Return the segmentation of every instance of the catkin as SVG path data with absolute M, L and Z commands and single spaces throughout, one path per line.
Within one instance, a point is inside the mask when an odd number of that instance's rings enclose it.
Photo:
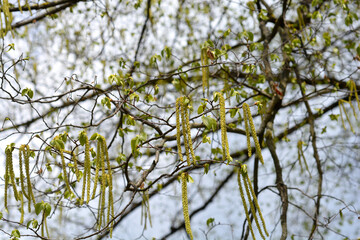
M 144 220 L 144 229 L 148 228 L 147 227 L 147 218 L 149 221 L 151 227 L 152 225 L 151 216 L 150 212 L 149 195 L 148 190 L 145 190 L 142 197 L 143 198 L 141 208 L 141 217 L 142 215 L 141 222 L 141 226 L 143 223 L 143 218 Z
M 256 239 L 255 236 L 251 223 L 250 217 L 249 215 L 247 206 L 243 189 L 241 182 L 241 171 L 239 168 L 237 177 L 239 190 L 240 191 L 240 195 L 242 200 L 245 213 L 247 221 L 248 221 L 248 225 L 252 236 L 254 240 Z
M 188 206 L 187 187 L 187 173 L 182 173 L 181 176 L 182 202 L 183 207 L 183 211 L 185 226 L 186 231 L 188 234 L 191 240 L 193 240 L 193 236 L 190 223 L 190 220 Z
M 189 119 L 189 112 L 186 105 L 185 107 L 184 105 L 185 111 L 185 118 L 187 134 L 188 138 L 188 142 L 189 148 L 193 162 L 193 164 L 196 164 L 196 159 L 194 151 L 193 146 L 191 135 L 191 131 Z
M 66 186 L 66 188 L 70 195 L 72 193 L 68 179 L 67 173 L 66 170 L 66 166 L 64 156 L 64 150 L 62 149 L 60 149 L 60 153 L 62 165 L 63 174 L 63 178 L 65 182 Z
M 72 160 L 74 164 L 75 172 L 76 178 L 77 176 L 77 180 L 79 183 L 80 179 L 80 176 L 78 166 L 78 160 L 76 155 L 73 151 L 71 154 L 72 154 Z
M 340 100 L 338 103 L 339 105 L 340 115 L 342 123 L 343 128 L 346 130 L 346 128 L 343 117 L 342 108 L 342 103 Z
M 101 184 L 101 191 L 99 200 L 100 202 L 100 208 L 98 217 L 99 219 L 99 228 L 100 230 L 103 222 L 102 221 L 102 220 L 105 216 L 104 217 L 105 202 L 106 196 L 105 187 L 106 189 L 106 184 L 107 174 L 105 173 L 105 169 L 104 165 L 102 165 L 102 169 Z
M 207 49 L 205 48 L 204 47 L 201 51 L 201 56 L 202 74 L 202 83 L 203 93 L 205 93 L 205 89 L 209 87 L 209 67 L 207 66 L 209 63 L 207 55 Z
M 98 216 L 99 221 L 98 226 L 100 230 L 104 221 L 105 223 L 105 218 L 104 211 L 105 207 L 106 191 L 105 193 L 106 186 L 106 182 L 108 174 L 106 173 L 105 166 L 105 158 L 108 158 L 106 142 L 104 137 L 100 137 L 99 139 L 98 137 L 98 142 L 97 147 L 98 145 L 97 154 L 97 175 L 99 172 L 100 167 L 101 169 L 101 185 L 100 189 L 99 206 L 100 206 Z M 95 176 L 95 182 L 93 194 L 93 198 L 95 197 L 97 182 L 97 176 Z M 110 165 L 109 161 L 107 165 Z
M 301 170 L 301 174 L 303 171 L 303 167 L 301 162 L 301 158 L 303 153 L 302 148 L 302 141 L 300 141 L 302 140 L 298 141 L 297 145 L 298 151 L 298 159 Z
M 19 199 L 18 191 L 17 190 L 15 178 L 15 174 L 13 168 L 13 164 L 12 151 L 11 147 L 7 147 L 5 151 L 6 153 L 6 162 L 8 165 L 7 169 L 8 171 L 9 176 L 10 174 L 10 178 L 13 188 L 13 190 L 16 201 L 20 200 Z
M 184 161 L 181 148 L 181 135 L 180 120 L 181 102 L 181 98 L 183 97 L 178 97 L 176 101 L 176 124 L 177 136 L 176 134 L 177 140 L 177 146 L 179 158 L 182 163 Z
M 5 152 L 6 156 L 6 161 L 5 174 L 4 178 L 5 178 L 4 197 L 4 206 L 7 211 L 7 196 L 9 180 L 9 171 L 10 159 L 9 154 L 6 148 Z M 11 152 L 10 153 L 11 155 Z
M 246 192 L 247 197 L 249 202 L 250 208 L 254 219 L 259 232 L 263 240 L 264 238 L 265 240 L 265 236 L 264 236 L 262 231 L 257 217 L 256 212 L 251 196 L 249 188 L 249 185 L 251 185 L 250 179 L 248 177 L 246 172 L 242 172 L 242 174 L 244 185 Z
M 250 140 L 250 132 L 249 128 L 248 119 L 247 112 L 245 108 L 243 108 L 243 112 L 245 125 L 245 130 L 247 139 L 248 155 L 250 158 L 252 154 L 252 152 Z
M 28 199 L 29 199 L 28 195 L 26 194 L 24 180 L 25 182 L 25 177 L 23 171 L 23 155 L 25 159 L 25 145 L 21 145 L 19 149 L 19 165 L 20 179 L 21 191 L 24 196 Z
M 254 202 L 259 214 L 262 224 L 264 231 L 267 236 L 269 236 L 268 232 L 267 231 L 265 222 L 261 212 L 260 207 L 258 203 L 256 195 L 251 183 L 251 181 L 247 173 L 247 171 L 245 172 L 243 172 L 247 180 L 250 191 Z
M 190 165 L 191 164 L 190 157 L 190 155 L 193 160 L 193 164 L 196 164 L 196 159 L 194 151 L 193 146 L 191 135 L 191 129 L 189 119 L 189 112 L 188 107 L 185 103 L 185 97 L 179 97 L 176 101 L 176 120 L 177 136 L 176 134 L 177 139 L 177 143 L 178 153 L 180 161 L 184 161 L 183 156 L 181 150 L 181 138 L 180 115 L 181 117 L 182 131 L 184 139 L 185 152 L 186 154 L 187 160 L 187 164 Z
M 96 168 L 95 173 L 94 186 L 93 190 L 92 199 L 95 198 L 97 186 L 97 182 L 98 182 L 100 168 L 102 167 L 103 159 L 104 157 L 102 153 L 100 140 L 98 140 L 97 148 L 96 159 Z
M 3 0 L 2 8 L 3 14 L 4 12 L 5 28 L 5 34 L 3 36 L 9 31 L 11 30 L 11 25 L 13 18 L 13 16 L 9 9 L 10 8 L 10 4 L 9 4 L 8 0 Z M 1 32 L 3 33 L 2 30 Z
M 110 178 L 110 174 L 107 174 L 107 176 L 109 184 L 108 201 L 109 206 L 108 207 L 108 212 L 107 223 L 108 221 L 108 224 L 111 219 L 109 219 L 114 217 L 114 206 L 112 190 L 113 188 L 112 184 L 112 180 Z M 112 233 L 113 229 L 114 221 L 111 222 L 110 231 L 110 238 L 112 238 Z
M 85 131 L 84 131 L 80 134 L 83 134 L 85 139 L 85 156 L 84 163 L 83 178 L 82 195 L 80 203 L 82 205 L 84 201 L 85 197 L 85 188 L 86 190 L 87 198 L 86 202 L 88 203 L 90 199 L 90 172 L 91 168 L 90 163 L 90 146 L 89 141 L 87 135 Z
M 20 223 L 22 224 L 24 220 L 24 205 L 23 192 L 20 191 L 19 193 L 21 202 L 21 209 L 20 207 L 21 214 Z
M 254 140 L 255 145 L 256 153 L 261 163 L 264 164 L 263 158 L 262 156 L 261 149 L 257 136 L 255 128 L 252 117 L 250 109 L 248 104 L 246 103 L 244 103 L 243 106 L 244 111 L 246 111 L 247 116 L 249 123 L 252 136 Z
M 110 217 L 113 217 L 114 215 L 114 209 L 113 196 L 112 189 L 113 191 L 112 176 L 112 171 L 110 163 L 110 161 L 107 148 L 106 140 L 103 136 L 102 138 L 102 141 L 104 153 L 107 165 L 107 172 L 106 177 L 107 175 L 108 188 L 109 186 L 108 193 L 108 205 L 107 223 L 111 222 L 110 221 Z M 110 236 L 112 236 L 113 222 L 111 223 L 110 232 Z
M 350 80 L 350 89 L 349 102 L 351 102 L 352 92 L 354 92 L 355 96 L 358 106 L 359 112 L 360 110 L 360 103 L 357 91 L 356 84 L 353 80 Z
M 311 178 L 311 174 L 309 169 L 308 166 L 304 153 L 302 147 L 303 143 L 304 142 L 300 140 L 297 145 L 298 149 L 298 160 L 301 167 L 301 171 L 302 173 L 303 169 L 301 161 L 301 157 L 302 158 L 304 162 L 305 168 L 309 174 Z
M 221 135 L 223 154 L 223 160 L 226 160 L 231 161 L 231 156 L 230 156 L 228 140 L 227 135 L 226 119 L 225 104 L 225 100 L 222 94 L 218 92 L 219 96 L 220 114 L 220 119 Z
M 343 103 L 347 101 L 341 100 L 339 100 L 339 105 L 341 118 L 344 129 L 346 130 L 346 129 L 343 118 L 342 113 L 342 111 L 341 106 L 343 109 L 343 111 L 350 126 L 350 129 L 354 134 L 355 132 L 352 126 L 351 122 L 347 113 L 345 107 Z
M 24 154 L 25 172 L 27 181 L 28 199 L 28 211 L 31 212 L 31 200 L 33 201 L 34 207 L 36 203 L 34 195 L 32 189 L 31 181 L 30 176 L 30 150 L 28 145 L 25 145 L 24 148 Z
M 182 126 L 184 142 L 185 149 L 187 160 L 187 164 L 189 165 L 191 164 L 190 159 L 190 152 L 188 140 L 188 136 L 187 125 L 185 111 L 187 111 L 187 109 L 185 107 L 184 98 L 186 97 L 182 97 L 180 101 L 181 105 L 181 110 Z

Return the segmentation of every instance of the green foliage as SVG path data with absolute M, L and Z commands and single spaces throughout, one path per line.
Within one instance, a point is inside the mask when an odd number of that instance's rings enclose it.
M 216 131 L 217 127 L 217 121 L 213 118 L 209 116 L 202 116 L 202 121 L 208 130 L 212 131 Z
M 21 95 L 23 96 L 27 95 L 30 99 L 32 99 L 34 94 L 32 89 L 28 88 L 26 88 L 22 90 Z
M 135 224 L 126 239 L 135 235 L 150 239 L 155 230 L 160 238 L 183 238 L 186 230 L 189 238 L 222 238 L 230 234 L 237 238 L 254 238 L 257 230 L 264 239 L 266 234 L 265 219 L 274 239 L 321 238 L 355 238 L 353 232 L 344 227 L 356 214 L 353 208 L 355 188 L 341 183 L 357 181 L 358 132 L 360 47 L 358 33 L 360 4 L 356 1 L 340 0 L 284 1 L 276 3 L 266 0 L 235 3 L 230 1 L 178 1 L 156 0 L 79 2 L 51 0 L 44 2 L 5 0 L 0 2 L 0 102 L 2 106 L 0 136 L 4 149 L 4 175 L 0 180 L 3 187 L 4 215 L 0 212 L 0 231 L 14 239 L 22 237 L 59 239 L 111 237 L 113 227 L 123 235 L 124 220 L 134 223 L 134 216 L 139 216 L 141 206 L 143 228 Z M 223 222 L 216 223 L 210 212 L 221 201 L 225 208 L 216 219 L 229 213 L 231 233 L 221 229 Z M 234 197 L 228 183 L 235 180 L 233 175 L 240 166 L 238 177 L 240 196 Z M 169 229 L 157 229 L 158 221 L 170 222 Z M 259 205 L 264 204 L 266 213 L 262 219 Z M 294 221 L 304 222 L 298 226 L 289 226 Z M 181 180 L 181 193 L 176 181 L 179 176 Z M 263 198 L 275 192 L 274 198 Z M 24 212 L 24 204 L 28 204 L 28 212 Z M 182 208 L 179 200 L 182 193 Z M 147 227 L 153 224 L 152 232 Z M 183 217 L 179 213 L 183 207 Z

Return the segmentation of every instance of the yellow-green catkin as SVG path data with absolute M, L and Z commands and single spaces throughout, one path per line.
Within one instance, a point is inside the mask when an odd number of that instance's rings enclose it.
M 21 13 L 23 13 L 23 10 L 22 9 L 20 0 L 16 1 L 18 2 L 18 6 Z
M 107 219 L 107 223 L 111 222 L 110 221 L 110 217 L 114 217 L 113 195 L 112 190 L 113 190 L 112 177 L 112 172 L 107 146 L 106 140 L 102 135 L 101 140 L 102 138 L 101 144 L 102 142 L 102 155 L 103 153 L 105 159 L 103 163 L 103 175 L 105 172 L 105 162 L 106 160 L 107 168 L 107 173 L 105 174 L 106 178 L 104 183 L 103 201 L 104 206 L 105 204 L 105 193 L 106 181 L 108 184 L 108 206 Z M 113 222 L 112 221 L 110 228 L 110 234 L 112 235 Z
M 356 84 L 353 80 L 350 80 L 350 89 L 349 102 L 351 102 L 352 94 L 352 92 L 354 92 L 359 111 L 360 111 L 360 103 L 357 91 Z
M 32 16 L 32 12 L 30 7 L 30 3 L 29 5 L 28 0 L 25 0 L 25 6 L 29 7 L 28 8 L 28 12 L 29 11 L 31 16 Z
M 91 168 L 90 159 L 90 147 L 89 140 L 85 131 L 81 133 L 84 135 L 85 143 L 85 155 L 84 162 L 83 179 L 82 194 L 80 204 L 82 205 L 84 201 L 85 197 L 85 191 L 86 189 L 87 198 L 86 202 L 88 203 L 90 199 L 90 175 Z
M 105 164 L 101 164 L 102 166 L 101 184 L 101 189 L 99 201 L 101 201 L 100 205 L 99 216 L 98 214 L 99 222 L 99 229 L 101 229 L 102 224 L 102 220 L 104 217 L 105 202 L 106 196 L 106 183 L 107 175 L 105 171 Z
M 78 160 L 76 155 L 73 151 L 71 154 L 72 154 L 72 159 L 74 166 L 75 170 L 75 174 L 77 178 L 78 183 L 80 180 L 80 176 L 78 166 Z
M 299 140 L 297 144 L 298 150 L 298 160 L 301 168 L 301 172 L 303 172 L 303 168 L 302 166 L 301 159 L 302 157 L 305 167 L 305 168 L 309 174 L 311 178 L 311 174 L 309 169 L 308 166 L 303 150 L 303 144 L 304 142 L 300 140 Z
M 5 177 L 4 200 L 4 206 L 7 211 L 8 189 L 10 173 L 9 168 L 12 156 L 11 155 L 11 151 L 8 146 L 5 150 L 6 158 L 5 174 L 4 179 Z
M 16 185 L 15 176 L 15 174 L 13 168 L 13 160 L 12 155 L 13 147 L 9 146 L 8 146 L 5 151 L 6 155 L 6 162 L 7 166 L 6 168 L 10 177 L 11 183 L 12 183 L 14 196 L 17 202 L 20 199 L 19 196 Z
M 342 123 L 343 128 L 346 130 L 346 128 L 343 117 L 342 108 L 343 103 L 340 101 L 338 102 L 340 113 L 340 115 Z
M 108 208 L 108 213 L 107 222 L 109 222 L 114 216 L 114 206 L 112 190 L 113 189 L 112 180 L 110 178 L 110 174 L 106 175 L 108 176 L 109 187 L 108 200 L 109 205 Z M 112 238 L 113 227 L 114 225 L 114 221 L 112 221 L 110 227 L 110 238 Z
M 251 157 L 252 153 L 250 138 L 250 132 L 249 128 L 247 112 L 245 108 L 243 108 L 244 121 L 245 125 L 245 129 L 247 140 L 248 156 Z
M 143 218 L 144 220 L 144 229 L 148 228 L 147 227 L 147 221 L 148 219 L 151 227 L 152 227 L 151 215 L 150 210 L 149 197 L 149 193 L 147 189 L 146 191 L 144 191 L 142 198 L 143 198 L 141 208 L 141 224 L 143 224 Z
M 187 160 L 187 164 L 189 165 L 191 164 L 190 157 L 190 152 L 188 140 L 188 134 L 186 118 L 185 112 L 187 111 L 185 103 L 185 97 L 182 97 L 180 101 L 181 105 L 181 110 L 182 126 L 184 142 L 185 149 Z
M 345 130 L 346 130 L 346 129 L 343 118 L 343 111 L 345 115 L 350 127 L 350 129 L 354 134 L 355 132 L 353 128 L 350 120 L 345 108 L 344 103 L 345 102 L 346 102 L 348 101 L 340 100 L 339 101 L 340 114 L 343 126 Z
M 97 161 L 97 172 L 99 172 L 100 167 L 101 169 L 101 182 L 99 202 L 98 221 L 98 226 L 100 230 L 101 228 L 103 223 L 105 223 L 105 216 L 104 212 L 105 208 L 106 191 L 106 184 L 109 174 L 106 173 L 105 162 L 105 158 L 109 167 L 110 163 L 108 157 L 107 147 L 105 138 L 101 136 L 101 137 L 98 138 Z M 93 194 L 93 198 L 95 197 L 97 181 L 95 179 L 95 182 Z M 99 178 L 96 175 L 95 178 Z M 110 208 L 110 203 L 109 206 Z
M 180 161 L 184 161 L 181 149 L 181 136 L 180 117 L 181 119 L 182 131 L 184 139 L 184 143 L 185 151 L 187 159 L 187 164 L 189 165 L 191 164 L 190 155 L 193 160 L 193 164 L 196 164 L 196 159 L 193 146 L 191 135 L 191 129 L 189 119 L 189 113 L 188 106 L 185 102 L 186 97 L 179 97 L 176 101 L 176 113 L 177 143 L 178 153 Z
M 68 179 L 67 173 L 66 171 L 66 167 L 64 155 L 64 150 L 62 149 L 60 149 L 60 154 L 62 166 L 63 174 L 63 178 L 65 182 L 66 186 L 66 188 L 70 195 L 72 193 Z
M 259 214 L 262 224 L 264 231 L 266 235 L 266 236 L 270 236 L 269 235 L 267 231 L 265 221 L 264 219 L 258 203 L 256 195 L 251 183 L 251 181 L 247 173 L 247 171 L 243 171 L 243 175 L 244 173 L 247 180 L 248 185 L 251 192 L 252 197 Z
M 3 22 L 2 23 L 1 9 L 0 11 L 0 37 L 2 37 L 3 39 L 4 35 Z
M 222 94 L 218 92 L 219 96 L 220 114 L 220 119 L 221 137 L 223 153 L 223 160 L 226 160 L 231 161 L 231 158 L 229 149 L 229 145 L 227 135 L 226 117 L 225 106 L 225 100 Z
M 303 154 L 302 145 L 303 143 L 300 139 L 297 144 L 298 152 L 298 159 L 301 170 L 301 174 L 303 172 L 303 168 L 301 160 Z
M 28 199 L 29 199 L 28 195 L 26 194 L 25 187 L 25 177 L 23 171 L 23 155 L 25 159 L 25 145 L 21 145 L 19 149 L 19 164 L 20 180 L 21 191 L 24 196 Z
M 102 149 L 100 141 L 101 141 L 99 138 L 97 145 L 96 162 L 96 168 L 95 173 L 94 186 L 93 190 L 92 199 L 95 198 L 97 188 L 97 184 L 99 176 L 99 172 L 102 166 L 102 164 L 104 161 L 104 157 L 102 153 Z
M 28 145 L 26 145 L 25 144 L 23 153 L 24 159 L 25 169 L 25 173 L 27 181 L 28 199 L 28 211 L 31 212 L 31 201 L 33 201 L 34 207 L 36 203 L 34 195 L 32 189 L 31 181 L 30 176 L 30 150 Z
M 248 211 L 247 204 L 245 198 L 244 192 L 241 181 L 241 177 L 242 177 L 241 173 L 241 169 L 238 169 L 237 179 L 238 183 L 239 190 L 240 194 L 243 204 L 244 210 L 250 231 L 252 236 L 254 240 L 256 239 L 255 236 L 251 223 L 250 217 Z
M 181 176 L 181 180 L 182 198 L 183 211 L 185 226 L 186 232 L 187 232 L 191 240 L 193 240 L 193 236 L 190 223 L 190 220 L 188 206 L 187 187 L 187 173 L 182 173 Z
M 23 192 L 20 191 L 19 194 L 21 203 L 21 207 L 20 208 L 21 214 L 20 223 L 22 224 L 24 220 L 24 205 Z
M 207 48 L 202 48 L 201 51 L 201 56 L 202 74 L 202 83 L 203 93 L 205 93 L 206 88 L 210 87 L 209 86 L 209 66 L 208 68 L 209 63 L 207 55 Z
M 182 97 L 178 97 L 176 101 L 176 124 L 177 136 L 176 134 L 177 140 L 177 146 L 179 158 L 182 163 L 184 161 L 181 148 L 181 130 L 180 121 L 181 103 Z
M 189 111 L 187 107 L 188 106 L 184 106 L 185 110 L 185 118 L 187 134 L 188 138 L 188 142 L 189 148 L 193 162 L 193 164 L 196 164 L 196 159 L 194 151 L 193 146 L 191 135 L 191 131 L 189 119 Z
M 5 27 L 5 32 L 3 36 L 9 31 L 11 31 L 11 25 L 13 18 L 13 16 L 11 12 L 10 11 L 10 5 L 8 1 L 9 0 L 3 0 L 2 3 L 2 11 L 4 15 Z M 3 29 L 2 29 L 1 30 L 1 34 L 3 34 Z M 1 27 L 2 28 L 2 25 Z
M 243 110 L 246 112 L 248 120 L 250 127 L 251 132 L 255 145 L 256 152 L 257 156 L 262 164 L 264 164 L 263 157 L 262 158 L 261 148 L 258 140 L 257 135 L 253 121 L 250 109 L 248 104 L 246 103 L 244 103 L 243 106 Z
M 7 194 L 8 190 L 9 178 L 8 163 L 8 157 L 6 157 L 6 161 L 5 174 L 4 178 L 5 182 L 4 193 L 4 206 L 7 211 Z
M 248 200 L 252 214 L 259 232 L 263 240 L 265 237 L 261 229 L 256 212 L 252 199 L 251 194 L 249 189 L 249 185 L 251 185 L 251 182 L 247 175 L 247 172 L 242 171 L 242 175 L 245 189 Z M 256 199 L 256 195 L 254 193 L 255 197 Z M 259 211 L 261 210 L 259 209 L 258 209 Z

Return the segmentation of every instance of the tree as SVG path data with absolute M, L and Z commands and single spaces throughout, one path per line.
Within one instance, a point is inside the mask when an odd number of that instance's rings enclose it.
M 359 231 L 351 225 L 358 225 L 357 195 L 359 179 L 357 172 L 359 165 L 359 77 L 360 45 L 358 41 L 360 28 L 358 17 L 360 2 L 343 0 L 267 1 L 119 1 L 60 0 L 56 1 L 6 1 L 1 1 L 1 79 L 0 96 L 2 109 L 0 138 L 4 160 L 1 174 L 2 198 L 0 229 L 3 235 L 15 239 L 104 239 L 110 235 L 115 239 L 179 239 L 252 238 L 297 239 L 355 238 Z

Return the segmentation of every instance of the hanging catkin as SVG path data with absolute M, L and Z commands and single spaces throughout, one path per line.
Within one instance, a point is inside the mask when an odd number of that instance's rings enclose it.
M 194 151 L 193 146 L 191 135 L 191 131 L 189 119 L 189 111 L 187 105 L 184 104 L 185 116 L 186 128 L 188 139 L 188 143 L 190 152 L 192 159 L 193 164 L 196 164 L 196 159 Z
M 25 159 L 25 145 L 21 145 L 19 149 L 19 163 L 20 181 L 21 191 L 24 196 L 28 199 L 29 199 L 28 195 L 26 194 L 25 187 L 25 177 L 23 171 L 23 156 Z
M 62 166 L 63 174 L 63 178 L 65 182 L 66 186 L 66 188 L 69 194 L 71 195 L 72 193 L 68 179 L 67 173 L 66 170 L 66 166 L 64 156 L 64 150 L 62 149 L 60 149 L 60 154 Z
M 21 190 L 23 195 L 28 199 L 28 211 L 31 212 L 31 202 L 32 200 L 35 207 L 35 198 L 32 189 L 32 187 L 30 179 L 30 168 L 29 163 L 30 165 L 30 150 L 28 145 L 21 145 L 19 149 L 19 158 L 20 178 Z M 24 177 L 23 170 L 23 165 L 25 165 L 25 175 Z M 26 176 L 27 184 L 27 188 L 25 188 L 25 178 Z
M 239 190 L 243 205 L 244 210 L 250 231 L 253 238 L 255 240 L 255 236 L 251 223 L 250 217 L 248 211 L 247 204 L 245 198 L 244 192 L 241 181 L 241 168 L 240 170 L 239 168 L 237 177 Z
M 257 199 L 255 192 L 252 186 L 251 181 L 249 177 L 246 169 L 244 169 L 242 173 L 246 176 L 243 177 L 246 178 L 248 185 L 249 188 L 254 202 L 259 214 L 262 224 L 264 231 L 267 237 L 269 235 L 267 231 L 265 221 L 262 215 L 262 213 L 259 205 Z
M 182 97 L 178 97 L 176 101 L 176 124 L 177 136 L 176 134 L 177 140 L 177 146 L 179 158 L 182 163 L 184 161 L 181 148 L 181 124 L 180 120 L 181 104 Z
M 104 157 L 102 153 L 102 150 L 101 143 L 98 142 L 101 140 L 98 140 L 97 147 L 96 160 L 96 164 L 95 177 L 94 182 L 93 193 L 91 199 L 95 198 L 97 187 L 98 180 L 99 176 L 99 172 L 101 168 L 104 161 Z
M 71 152 L 73 164 L 74 164 L 75 172 L 76 178 L 77 176 L 77 181 L 79 182 L 81 178 L 80 175 L 78 167 L 78 160 L 76 154 L 73 152 Z
M 244 107 L 243 109 L 244 121 L 245 125 L 245 129 L 247 140 L 248 156 L 249 157 L 251 157 L 252 153 L 250 138 L 250 132 L 248 120 L 247 113 Z
M 24 205 L 23 192 L 21 191 L 19 192 L 21 204 L 20 210 L 21 214 L 20 221 L 18 221 L 22 224 L 24 220 Z
M 185 151 L 187 159 L 187 164 L 189 165 L 191 164 L 190 157 L 190 151 L 189 147 L 188 138 L 187 134 L 188 134 L 186 118 L 185 111 L 187 111 L 185 107 L 185 105 L 184 101 L 185 97 L 181 97 L 181 102 L 180 100 L 181 105 L 181 109 L 182 127 L 183 137 L 184 141 Z
M 349 80 L 350 87 L 349 85 L 350 91 L 349 97 L 349 101 L 350 103 L 352 99 L 352 95 L 354 91 L 355 98 L 358 105 L 359 112 L 360 110 L 360 103 L 357 91 L 356 83 L 351 79 L 352 80 Z
M 202 74 L 202 85 L 204 95 L 205 93 L 206 88 L 209 88 L 209 66 L 208 68 L 209 63 L 207 53 L 207 48 L 202 48 L 201 51 L 201 56 Z
M 254 219 L 259 232 L 262 238 L 265 239 L 265 237 L 263 233 L 259 224 L 258 218 L 256 212 L 252 199 L 249 188 L 249 185 L 251 185 L 251 182 L 248 182 L 247 175 L 246 177 L 244 172 L 242 172 L 243 179 L 245 190 L 250 207 L 250 209 Z
M 190 165 L 191 163 L 191 159 L 189 158 L 193 158 L 192 159 L 193 164 L 196 164 L 196 159 L 194 151 L 193 146 L 191 135 L 191 129 L 189 119 L 189 112 L 187 103 L 185 101 L 186 97 L 179 97 L 176 101 L 176 113 L 177 143 L 178 153 L 180 161 L 184 161 L 183 156 L 181 150 L 181 136 L 180 117 L 181 119 L 182 130 L 183 136 L 186 156 L 187 158 L 187 164 Z
M 80 134 L 80 138 L 84 138 L 85 152 L 84 164 L 83 177 L 82 195 L 81 198 L 80 205 L 82 205 L 84 201 L 85 197 L 85 189 L 86 191 L 87 198 L 86 201 L 88 203 L 90 199 L 90 174 L 91 169 L 90 160 L 90 146 L 88 137 L 86 131 L 82 131 Z
M 311 174 L 309 169 L 308 166 L 303 150 L 303 141 L 299 140 L 297 144 L 298 150 L 298 160 L 301 168 L 301 172 L 303 172 L 303 166 L 302 168 L 301 158 L 302 158 L 306 169 L 310 176 L 311 178 Z
M 232 160 L 231 155 L 230 157 L 229 145 L 227 135 L 226 117 L 225 104 L 225 100 L 222 94 L 223 93 L 218 93 L 219 98 L 220 112 L 220 119 L 221 135 L 221 139 L 223 154 L 223 160 L 228 160 L 228 162 Z
M 23 157 L 24 155 L 25 171 L 27 181 L 28 197 L 28 211 L 31 212 L 31 199 L 33 202 L 34 208 L 36 204 L 36 203 L 32 188 L 32 186 L 30 176 L 30 150 L 28 145 L 25 145 L 24 148 Z
M 259 216 L 262 224 L 262 227 L 267 237 L 268 235 L 269 237 L 268 231 L 267 233 L 265 222 L 262 215 L 259 204 L 258 203 L 256 195 L 253 188 L 251 184 L 251 181 L 248 175 L 247 171 L 247 167 L 244 163 L 238 170 L 238 174 L 237 177 L 239 189 L 244 209 L 248 223 L 249 228 L 251 232 L 253 239 L 255 239 L 255 235 L 252 227 L 245 197 L 245 195 L 242 184 L 244 185 L 246 194 L 246 198 L 247 198 L 249 203 L 251 212 L 254 219 L 259 232 L 263 240 L 265 237 L 261 229 L 258 218 L 256 213 L 256 209 L 257 211 Z
M 354 134 L 355 132 L 353 128 L 350 120 L 345 108 L 344 103 L 348 102 L 347 101 L 340 99 L 338 103 L 339 105 L 340 113 L 341 121 L 342 119 L 342 124 L 345 130 L 346 130 L 346 129 L 343 117 L 343 113 L 345 114 L 348 124 L 349 122 L 350 129 Z
M 255 145 L 256 152 L 257 156 L 262 164 L 264 164 L 263 158 L 262 156 L 261 149 L 257 136 L 251 113 L 249 106 L 247 103 L 244 103 L 243 106 L 244 115 L 244 119 L 247 119 L 250 126 L 251 134 L 253 138 Z M 249 148 L 249 145 L 248 146 Z
M 182 172 L 184 173 L 181 174 L 181 179 L 182 199 L 183 211 L 185 226 L 186 231 L 188 234 L 191 240 L 193 240 L 192 230 L 191 229 L 189 213 L 188 206 L 187 187 L 187 173 Z
M 107 222 L 109 223 L 111 219 L 109 219 L 114 217 L 114 206 L 112 190 L 113 188 L 112 181 L 110 175 L 111 174 L 107 174 L 109 184 L 108 201 L 109 205 L 108 208 L 108 213 Z M 112 230 L 113 232 L 114 221 L 112 221 L 110 227 L 110 238 L 112 238 Z
M 13 147 L 8 147 L 6 150 L 6 163 L 8 163 L 8 174 L 9 172 L 11 182 L 13 187 L 13 191 L 16 201 L 20 200 L 16 185 L 14 169 L 13 168 L 13 160 L 12 155 Z

